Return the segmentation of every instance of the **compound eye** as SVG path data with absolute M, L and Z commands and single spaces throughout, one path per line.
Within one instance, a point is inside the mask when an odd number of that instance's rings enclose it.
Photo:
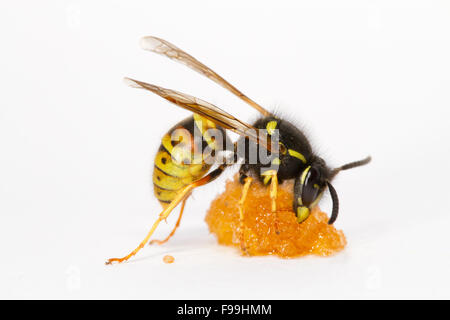
M 304 205 L 308 207 L 315 201 L 319 193 L 319 173 L 316 168 L 311 168 L 308 173 L 305 180 L 302 192 L 302 200 Z

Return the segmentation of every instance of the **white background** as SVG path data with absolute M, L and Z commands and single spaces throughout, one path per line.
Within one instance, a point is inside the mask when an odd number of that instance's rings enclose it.
M 450 298 L 449 169 L 450 4 L 446 1 L 147 1 L 2 1 L 0 5 L 0 74 L 0 298 L 222 298 L 226 299 L 393 298 Z M 196 191 L 188 203 L 182 225 L 174 238 L 162 247 L 147 247 L 128 263 L 113 267 L 102 264 L 107 258 L 126 254 L 142 240 L 161 208 L 152 193 L 151 180 L 152 161 L 164 132 L 190 114 L 149 93 L 124 86 L 123 75 L 186 92 L 211 102 L 246 121 L 256 120 L 257 113 L 224 89 L 182 65 L 140 49 L 137 41 L 146 34 L 165 38 L 207 64 L 263 106 L 277 110 L 306 130 L 317 150 L 333 167 L 372 154 L 373 162 L 366 167 L 343 173 L 334 181 L 342 204 L 336 227 L 344 230 L 349 244 L 343 252 L 329 258 L 311 257 L 288 260 L 273 257 L 243 258 L 235 248 L 218 246 L 203 220 L 210 201 L 223 189 L 224 181 L 234 173 L 235 167 L 213 184 Z M 167 234 L 174 222 L 175 215 L 157 231 L 158 238 Z M 177 259 L 173 265 L 163 264 L 162 256 L 169 253 Z M 320 205 L 329 212 L 331 203 L 327 198 Z

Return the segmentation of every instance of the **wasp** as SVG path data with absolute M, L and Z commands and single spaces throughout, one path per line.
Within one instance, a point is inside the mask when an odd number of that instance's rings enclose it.
M 249 124 L 239 119 L 210 103 L 190 95 L 129 78 L 125 78 L 126 83 L 131 86 L 149 91 L 184 109 L 191 111 L 193 115 L 177 124 L 164 135 L 154 161 L 153 180 L 155 195 L 164 208 L 146 236 L 137 248 L 122 258 L 111 258 L 105 264 L 127 261 L 146 245 L 161 221 L 165 220 L 181 202 L 181 207 L 177 222 L 170 234 L 163 240 L 153 240 L 149 243 L 164 243 L 172 237 L 180 223 L 186 202 L 194 189 L 212 182 L 223 173 L 226 168 L 233 164 L 240 162 L 239 179 L 243 186 L 239 206 L 241 252 L 247 253 L 243 239 L 243 222 L 245 213 L 243 209 L 247 193 L 255 179 L 268 187 L 272 205 L 271 210 L 276 215 L 276 201 L 278 184 L 286 180 L 294 180 L 293 194 L 294 192 L 293 210 L 299 224 L 307 219 L 312 208 L 318 204 L 325 190 L 329 191 L 332 201 L 332 212 L 328 224 L 334 223 L 338 215 L 339 205 L 338 194 L 330 182 L 341 171 L 365 165 L 371 161 L 371 157 L 349 163 L 336 168 L 330 168 L 322 158 L 316 154 L 304 133 L 289 121 L 273 114 L 248 97 L 214 71 L 187 53 L 165 40 L 150 36 L 141 39 L 141 48 L 162 55 L 185 65 L 222 86 L 259 112 L 261 116 L 255 123 Z M 215 156 L 232 150 L 232 155 L 222 162 L 217 161 Z M 237 133 L 241 137 L 233 144 L 225 130 Z M 244 151 L 239 152 L 238 145 L 244 145 Z M 260 156 L 262 150 L 266 151 L 266 157 Z M 204 149 L 209 149 L 209 153 L 205 157 Z

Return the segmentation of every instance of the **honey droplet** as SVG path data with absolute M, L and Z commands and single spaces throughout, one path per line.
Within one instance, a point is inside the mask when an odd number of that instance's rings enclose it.
M 163 258 L 163 262 L 167 264 L 173 263 L 175 259 L 173 256 L 169 255 L 165 255 Z

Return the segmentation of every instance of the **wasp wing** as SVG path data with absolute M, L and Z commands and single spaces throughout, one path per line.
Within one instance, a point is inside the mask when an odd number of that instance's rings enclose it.
M 228 90 L 257 110 L 265 116 L 271 115 L 271 113 L 249 98 L 214 71 L 187 53 L 165 40 L 156 37 L 148 36 L 142 38 L 140 42 L 142 48 L 165 56 L 169 58 L 177 61 L 187 66 L 212 80 Z
M 238 119 L 226 112 L 210 103 L 195 97 L 173 90 L 164 88 L 140 81 L 128 78 L 123 79 L 129 86 L 148 90 L 175 104 L 180 107 L 204 117 L 224 128 L 232 131 L 255 142 L 270 151 L 273 150 L 276 152 L 277 148 L 272 146 L 267 140 L 267 136 L 259 134 L 259 130 L 248 124 Z

